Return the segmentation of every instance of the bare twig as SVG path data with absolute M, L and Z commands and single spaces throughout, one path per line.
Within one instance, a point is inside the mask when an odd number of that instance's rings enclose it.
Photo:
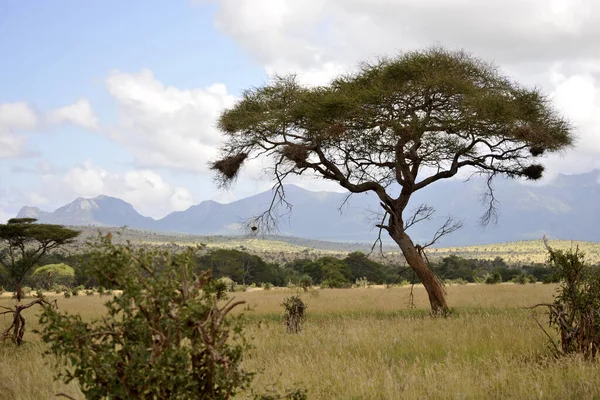
M 492 185 L 496 172 L 489 173 L 486 182 L 487 190 L 483 193 L 482 198 L 482 203 L 487 204 L 487 208 L 483 215 L 480 218 L 479 222 L 481 226 L 487 226 L 491 222 L 497 224 L 498 219 L 499 201 L 496 199 L 494 190 Z
M 441 238 L 446 235 L 450 234 L 461 228 L 463 225 L 463 221 L 455 221 L 453 218 L 449 216 L 444 223 L 436 232 L 431 240 L 427 243 L 419 247 L 423 249 L 431 246 L 437 242 Z

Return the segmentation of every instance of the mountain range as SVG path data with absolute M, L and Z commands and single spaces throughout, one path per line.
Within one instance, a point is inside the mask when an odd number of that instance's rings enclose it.
M 479 217 L 487 210 L 481 199 L 486 187 L 485 179 L 475 178 L 466 182 L 456 179 L 441 181 L 415 194 L 408 209 L 426 203 L 437 210 L 434 217 L 410 228 L 409 233 L 417 243 L 427 243 L 449 214 L 464 223 L 461 229 L 441 239 L 439 245 L 452 246 L 493 243 L 521 240 L 538 239 L 545 234 L 552 238 L 591 241 L 600 241 L 600 171 L 596 170 L 588 173 L 575 175 L 560 175 L 547 184 L 525 184 L 513 180 L 498 179 L 493 186 L 500 210 L 497 221 L 484 226 L 479 225 Z M 17 217 L 34 217 L 40 222 L 76 226 L 127 226 L 134 229 L 207 235 L 208 234 L 229 235 L 246 234 L 242 224 L 245 220 L 266 210 L 272 198 L 272 191 L 268 191 L 226 204 L 210 201 L 204 201 L 183 211 L 176 211 L 158 220 L 139 214 L 132 205 L 120 199 L 101 195 L 93 198 L 80 198 L 51 212 L 26 206 L 21 209 Z M 345 193 L 306 190 L 294 185 L 285 185 L 286 199 L 293 207 L 290 213 L 279 218 L 279 234 L 313 239 L 354 242 L 375 241 L 379 231 L 374 226 L 381 218 L 378 199 L 373 194 L 359 194 L 351 196 L 347 201 Z M 286 210 L 280 206 L 278 214 L 284 214 Z M 390 240 L 382 234 L 384 241 Z

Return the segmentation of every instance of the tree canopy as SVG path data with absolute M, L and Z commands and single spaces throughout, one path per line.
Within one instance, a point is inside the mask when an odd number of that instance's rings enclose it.
M 10 279 L 17 285 L 17 298 L 19 302 L 22 296 L 21 289 L 22 281 L 43 256 L 53 249 L 73 242 L 80 232 L 58 225 L 36 223 L 36 219 L 31 218 L 9 219 L 8 224 L 0 224 L 0 242 L 4 242 L 6 246 L 0 250 L 0 264 L 5 270 Z
M 218 126 L 225 136 L 219 159 L 210 164 L 221 184 L 226 185 L 234 181 L 242 165 L 249 160 L 261 157 L 268 160 L 278 199 L 285 202 L 283 180 L 292 175 L 312 175 L 336 182 L 351 193 L 374 192 L 379 198 L 383 213 L 379 227 L 388 232 L 401 249 L 408 262 L 427 288 L 434 311 L 447 308 L 441 287 L 424 263 L 417 247 L 406 233 L 412 224 L 431 217 L 433 210 L 424 204 L 411 212 L 407 208 L 413 194 L 440 180 L 453 177 L 462 169 L 488 177 L 489 207 L 483 218 L 484 223 L 494 217 L 495 205 L 491 183 L 496 175 L 535 180 L 541 178 L 544 169 L 539 156 L 567 148 L 574 142 L 570 124 L 557 113 L 546 96 L 539 89 L 526 87 L 501 74 L 496 67 L 465 52 L 432 48 L 427 50 L 403 53 L 394 58 L 383 58 L 374 63 L 362 63 L 355 73 L 339 77 L 328 85 L 311 88 L 301 86 L 294 76 L 276 77 L 267 85 L 245 91 L 240 102 L 222 113 Z M 456 229 L 461 224 L 448 221 L 434 236 L 432 241 Z M 272 215 L 267 211 L 258 221 L 268 224 Z

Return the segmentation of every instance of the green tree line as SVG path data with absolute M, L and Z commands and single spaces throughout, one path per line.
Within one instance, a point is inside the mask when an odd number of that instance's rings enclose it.
M 285 263 L 267 262 L 259 256 L 235 249 L 213 249 L 197 255 L 194 261 L 198 272 L 212 270 L 212 275 L 216 279 L 227 277 L 239 285 L 257 285 L 268 284 L 273 286 L 300 285 L 319 285 L 323 287 L 342 288 L 351 286 L 358 280 L 365 280 L 372 284 L 419 283 L 419 279 L 409 267 L 395 263 L 387 263 L 372 259 L 362 252 L 353 252 L 341 259 L 329 256 L 322 257 L 315 260 L 307 259 L 298 259 Z M 468 258 L 452 255 L 431 262 L 431 269 L 442 281 L 473 282 L 485 282 L 492 283 L 514 281 L 526 275 L 530 281 L 550 282 L 554 272 L 543 263 L 524 264 L 519 266 L 510 265 L 500 257 L 490 260 Z M 52 283 L 66 285 L 92 287 L 101 285 L 89 269 L 89 254 L 69 254 L 52 253 L 44 256 L 23 282 L 24 286 L 49 288 Z M 61 274 L 40 276 L 44 266 L 49 264 L 63 264 L 72 268 L 75 274 L 67 282 Z M 4 271 L 0 271 L 0 286 L 6 290 L 15 291 L 14 283 Z

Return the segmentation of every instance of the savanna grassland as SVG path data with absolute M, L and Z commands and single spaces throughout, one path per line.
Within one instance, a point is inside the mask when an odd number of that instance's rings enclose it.
M 551 300 L 556 286 L 539 284 L 459 285 L 447 286 L 448 300 L 455 313 L 447 319 L 429 318 L 427 296 L 422 287 L 414 288 L 414 309 L 409 306 L 410 287 L 335 289 L 312 290 L 301 295 L 308 306 L 308 317 L 303 331 L 296 335 L 286 333 L 281 321 L 283 298 L 298 292 L 293 289 L 273 289 L 231 294 L 245 301 L 250 310 L 245 311 L 246 333 L 254 348 L 246 357 L 244 367 L 258 372 L 253 384 L 255 389 L 304 387 L 308 390 L 308 399 L 408 399 L 416 398 L 505 399 L 537 399 L 600 398 L 600 364 L 575 358 L 553 358 L 549 349 L 547 338 L 531 315 L 546 326 L 546 317 L 543 309 L 529 310 L 522 307 Z M 78 399 L 82 398 L 75 382 L 67 386 L 53 382 L 54 369 L 41 356 L 44 346 L 31 330 L 37 326 L 36 310 L 27 310 L 27 343 L 20 348 L 0 344 L 0 398 L 18 400 L 46 399 L 61 391 Z M 74 298 L 56 297 L 60 310 L 80 314 L 86 319 L 102 316 L 105 297 L 80 295 Z M 9 317 L 0 317 L 0 330 L 8 325 Z M 11 305 L 10 297 L 0 298 L 0 305 Z
M 133 243 L 159 245 L 176 244 L 180 246 L 195 245 L 201 243 L 210 248 L 221 248 L 242 250 L 259 256 L 268 261 L 279 262 L 302 258 L 316 258 L 324 256 L 344 257 L 350 252 L 355 251 L 372 252 L 372 257 L 392 261 L 402 260 L 398 247 L 391 244 L 383 245 L 381 253 L 378 246 L 372 250 L 372 243 L 354 243 L 332 242 L 284 236 L 269 236 L 265 237 L 249 235 L 231 236 L 174 234 L 125 229 L 115 236 L 115 243 L 129 240 Z M 547 261 L 548 253 L 541 239 L 481 245 L 446 247 L 431 247 L 427 249 L 427 255 L 433 261 L 447 256 L 454 255 L 466 258 L 485 259 L 503 258 L 508 264 L 541 263 Z M 600 263 L 600 242 L 593 242 L 549 239 L 549 243 L 552 248 L 559 250 L 565 250 L 577 247 L 586 254 L 586 260 L 592 264 Z M 76 247 L 86 240 L 97 236 L 99 229 L 104 235 L 116 228 L 86 228 L 76 227 L 83 230 Z

